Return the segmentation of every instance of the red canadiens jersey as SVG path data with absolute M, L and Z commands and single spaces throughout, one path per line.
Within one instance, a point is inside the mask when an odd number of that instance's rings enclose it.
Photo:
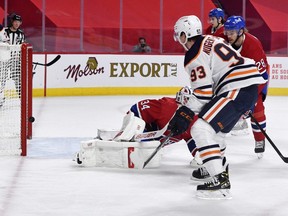
M 166 126 L 166 124 L 170 121 L 178 107 L 178 105 L 175 100 L 175 98 L 164 97 L 160 99 L 148 99 L 140 101 L 137 104 L 137 110 L 140 118 L 142 118 L 146 123 L 147 124 L 156 124 L 159 130 Z M 184 139 L 186 141 L 190 140 L 192 138 L 190 134 L 190 130 L 193 124 L 197 119 L 197 117 L 194 117 L 194 119 L 187 130 L 187 131 L 180 135 L 173 137 L 178 140 Z M 168 131 L 164 132 L 167 136 Z
M 220 37 L 227 41 L 228 41 L 226 36 L 224 34 L 224 26 L 222 26 L 214 32 L 213 33 L 212 26 L 211 24 L 207 29 L 206 28 L 205 34 L 210 35 L 217 36 L 215 37 Z
M 242 56 L 250 58 L 254 60 L 256 64 L 258 69 L 262 76 L 266 71 L 268 75 L 269 73 L 269 66 L 267 60 L 266 55 L 263 49 L 261 42 L 254 36 L 248 33 L 245 33 L 245 38 L 244 42 L 238 51 L 240 52 Z

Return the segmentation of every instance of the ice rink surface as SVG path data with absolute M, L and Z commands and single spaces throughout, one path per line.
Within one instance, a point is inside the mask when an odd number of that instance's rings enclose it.
M 163 159 L 159 168 L 141 170 L 93 167 L 89 168 L 79 167 L 72 159 L 74 153 L 79 149 L 80 141 L 95 137 L 97 133 L 97 128 L 112 129 L 120 129 L 124 115 L 131 105 L 141 99 L 152 98 L 160 98 L 160 96 L 101 96 L 97 97 L 69 97 L 35 98 L 33 112 L 36 119 L 33 126 L 33 139 L 28 142 L 28 157 L 0 157 L 0 216 L 148 216 L 208 216 L 212 215 L 223 216 L 288 216 L 288 165 L 283 162 L 268 142 L 266 142 L 266 150 L 263 158 L 259 160 L 254 152 L 254 142 L 251 130 L 249 136 L 228 136 L 226 153 L 230 166 L 230 175 L 232 199 L 215 201 L 197 199 L 195 195 L 197 182 L 189 180 L 193 169 L 189 166 L 191 157 L 185 144 L 181 143 L 168 146 L 163 149 Z M 284 156 L 288 156 L 287 126 L 288 118 L 288 97 L 276 97 L 271 96 L 266 99 L 267 132 Z

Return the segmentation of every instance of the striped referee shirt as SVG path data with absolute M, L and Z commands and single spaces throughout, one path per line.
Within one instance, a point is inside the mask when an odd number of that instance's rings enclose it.
M 17 31 L 11 31 L 11 29 L 9 28 L 5 28 L 5 33 L 6 31 L 8 38 L 9 36 L 9 44 L 14 45 L 16 45 L 21 44 L 25 42 L 25 36 L 22 30 L 20 29 L 15 30 Z

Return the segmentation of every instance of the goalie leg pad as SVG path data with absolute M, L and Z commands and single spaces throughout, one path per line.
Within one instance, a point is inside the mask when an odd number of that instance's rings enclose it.
M 123 142 L 107 141 L 96 139 L 88 141 L 81 141 L 81 148 L 78 154 L 79 160 L 83 163 L 77 163 L 87 167 L 89 166 L 119 168 L 135 168 L 142 169 L 144 162 L 150 155 L 154 150 L 160 143 L 159 141 L 135 142 Z M 151 161 L 147 167 L 154 168 L 160 166 L 161 154 L 157 154 Z

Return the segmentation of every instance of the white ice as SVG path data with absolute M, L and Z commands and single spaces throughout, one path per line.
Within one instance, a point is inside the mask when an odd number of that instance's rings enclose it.
M 168 146 L 164 148 L 164 154 L 160 168 L 139 170 L 110 168 L 87 168 L 79 167 L 72 159 L 73 155 L 79 148 L 80 141 L 95 137 L 97 128 L 116 129 L 121 127 L 123 116 L 130 106 L 141 99 L 150 98 L 160 98 L 160 96 L 101 96 L 97 97 L 70 97 L 34 98 L 34 115 L 36 119 L 33 126 L 33 139 L 28 142 L 28 157 L 0 157 L 0 216 L 127 216 L 189 216 L 196 215 L 207 216 L 211 215 L 224 216 L 288 216 L 288 165 L 283 162 L 267 141 L 263 159 L 258 159 L 254 151 L 254 142 L 251 131 L 249 135 L 228 137 L 227 158 L 230 163 L 230 174 L 232 199 L 217 201 L 201 200 L 195 197 L 197 182 L 190 180 L 192 169 L 189 165 L 190 156 L 186 146 L 182 143 Z M 288 156 L 287 134 L 288 110 L 288 97 L 270 97 L 266 100 L 267 130 L 268 134 L 284 156 Z

